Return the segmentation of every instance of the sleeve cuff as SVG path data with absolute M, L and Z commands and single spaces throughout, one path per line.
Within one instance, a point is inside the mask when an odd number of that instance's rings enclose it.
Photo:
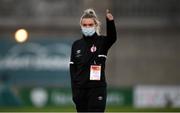
M 74 64 L 74 62 L 69 62 L 69 64 Z

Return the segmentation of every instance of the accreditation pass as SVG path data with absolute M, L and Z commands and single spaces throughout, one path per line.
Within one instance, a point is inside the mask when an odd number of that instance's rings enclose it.
M 101 76 L 101 66 L 99 65 L 91 65 L 90 70 L 90 80 L 100 80 Z

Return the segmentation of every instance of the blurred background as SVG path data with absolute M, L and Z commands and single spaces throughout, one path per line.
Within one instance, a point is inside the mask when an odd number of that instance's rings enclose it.
M 158 109 L 163 110 L 167 109 L 174 110 L 180 110 L 180 22 L 180 0 L 0 0 L 0 111 L 28 111 L 32 110 L 36 111 L 40 110 L 45 111 L 74 111 L 74 105 L 71 98 L 69 67 L 69 60 L 72 42 L 82 37 L 80 30 L 79 21 L 85 9 L 90 8 L 94 8 L 102 24 L 102 29 L 101 34 L 106 36 L 106 21 L 105 17 L 106 9 L 110 9 L 115 19 L 118 37 L 117 41 L 110 50 L 106 68 L 106 76 L 108 84 L 108 88 L 107 111 L 137 110 Z

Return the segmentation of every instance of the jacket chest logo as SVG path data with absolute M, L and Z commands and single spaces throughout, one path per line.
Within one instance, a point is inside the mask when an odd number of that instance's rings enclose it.
M 90 49 L 90 51 L 93 52 L 91 53 L 96 52 L 97 48 L 97 47 L 93 45 Z
M 81 50 L 77 50 L 76 53 L 76 54 L 80 54 L 81 52 Z
M 83 56 L 81 54 L 81 50 L 80 49 L 76 51 L 76 57 L 78 57 Z

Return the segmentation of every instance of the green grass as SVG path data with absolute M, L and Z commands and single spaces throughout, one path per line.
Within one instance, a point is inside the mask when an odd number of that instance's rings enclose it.
M 0 107 L 0 112 L 76 112 L 75 108 L 73 107 L 75 106 L 65 106 L 61 107 L 48 107 L 42 108 L 26 107 Z M 140 109 L 129 107 L 125 107 L 111 106 L 107 106 L 106 111 L 107 112 L 180 112 L 180 108 L 140 108 L 142 109 L 138 108 Z
M 179 112 L 180 110 L 180 108 L 140 108 L 126 107 L 111 106 L 107 106 L 106 111 L 109 112 Z
M 61 107 L 46 107 L 42 108 L 28 107 L 0 107 L 0 112 L 14 112 L 12 111 L 17 112 L 75 112 L 75 108 L 72 106 L 65 106 Z

